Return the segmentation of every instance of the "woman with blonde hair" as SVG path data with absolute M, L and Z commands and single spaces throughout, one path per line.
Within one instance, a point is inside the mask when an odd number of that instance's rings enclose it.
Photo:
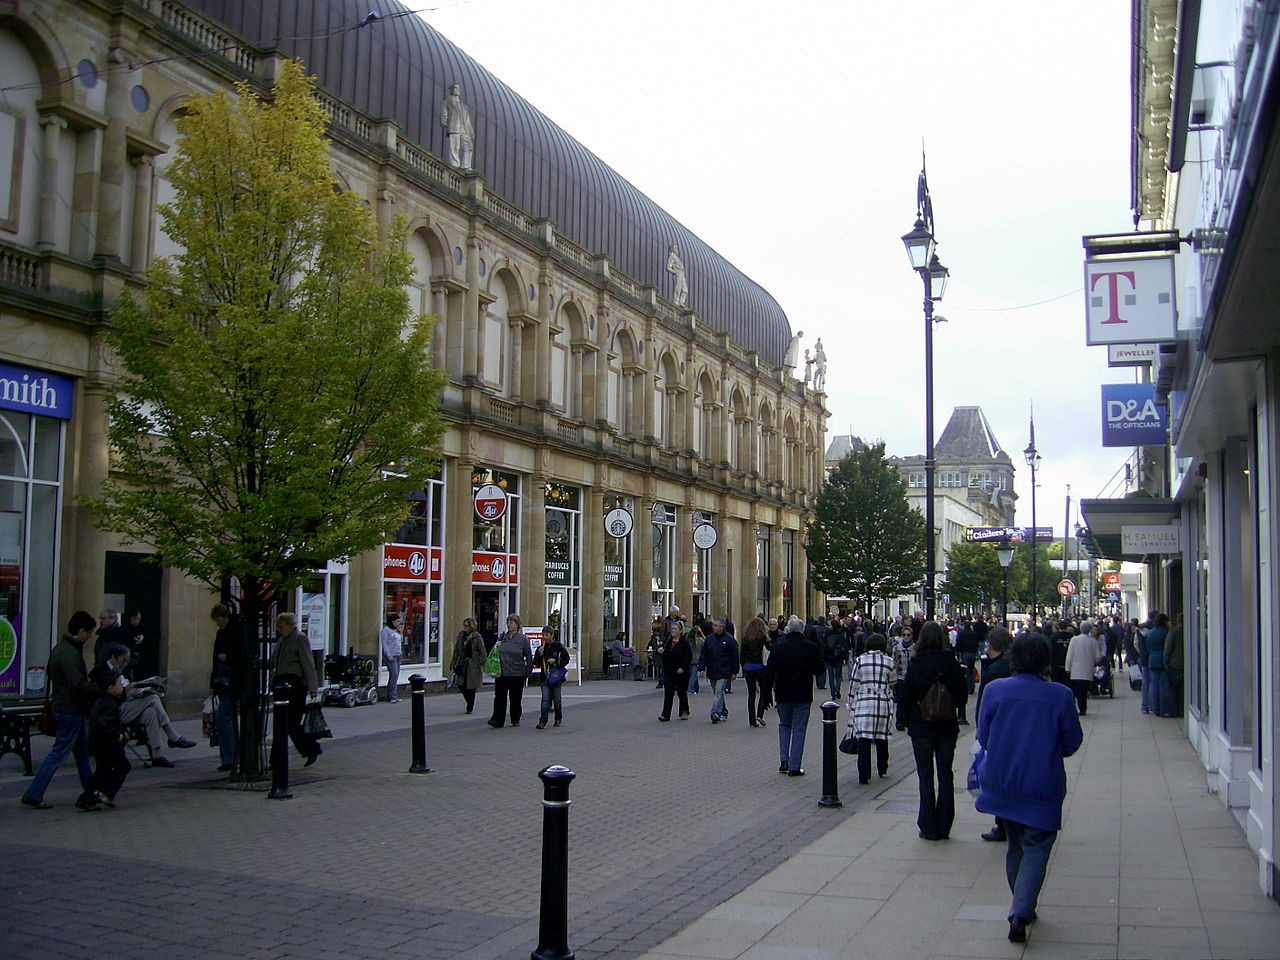
M 462 695 L 466 706 L 465 713 L 470 715 L 473 711 L 476 693 L 483 685 L 483 667 L 486 656 L 483 638 L 478 631 L 476 621 L 468 616 L 462 622 L 462 627 L 455 640 L 451 665 L 451 673 L 456 679 L 456 687 Z

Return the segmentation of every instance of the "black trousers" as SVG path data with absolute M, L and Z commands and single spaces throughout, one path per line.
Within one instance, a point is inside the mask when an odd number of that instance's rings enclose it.
M 319 742 L 315 737 L 302 731 L 302 721 L 308 693 L 305 681 L 297 675 L 281 675 L 275 678 L 277 682 L 287 683 L 289 689 L 288 696 L 288 734 L 295 747 L 301 755 L 308 758 L 322 752 Z
M 463 697 L 466 707 L 466 713 L 470 714 L 473 710 L 476 696 L 476 689 L 459 686 L 458 689 Z
M 956 731 L 912 737 L 919 787 L 919 808 L 917 822 L 921 834 L 928 839 L 940 839 L 948 837 L 955 816 L 953 763 L 957 737 Z
M 1071 679 L 1070 684 L 1075 697 L 1078 711 L 1081 716 L 1087 715 L 1088 693 L 1092 681 L 1088 680 L 1081 680 Z
M 764 711 L 772 705 L 772 680 L 763 670 L 748 670 L 743 672 L 746 680 L 748 692 L 748 720 L 753 721 L 763 718 Z
M 664 700 L 661 717 L 670 718 L 674 698 L 678 696 L 680 715 L 689 714 L 688 686 L 689 678 L 687 673 L 678 675 L 666 674 L 664 686 Z
M 94 763 L 94 771 L 90 779 L 89 785 L 81 798 L 91 802 L 96 791 L 111 799 L 116 797 L 131 769 L 131 765 L 126 755 L 124 746 L 117 740 L 113 742 L 91 742 L 91 752 Z
M 888 769 L 889 745 L 887 740 L 863 738 L 859 740 L 857 760 L 858 773 L 860 782 L 869 782 L 871 774 L 871 759 L 872 743 L 875 745 L 877 772 L 880 777 L 885 777 Z
M 499 677 L 495 678 L 495 696 L 492 720 L 495 724 L 502 725 L 505 721 L 509 704 L 511 725 L 515 725 L 520 722 L 522 711 L 521 699 L 526 679 L 524 676 L 514 677 Z

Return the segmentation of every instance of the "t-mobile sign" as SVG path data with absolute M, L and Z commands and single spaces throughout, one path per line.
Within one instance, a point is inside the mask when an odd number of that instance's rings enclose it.
M 1177 319 L 1174 289 L 1174 260 L 1168 256 L 1109 260 L 1086 260 L 1085 265 L 1085 289 L 1088 345 L 1169 343 L 1176 339 Z

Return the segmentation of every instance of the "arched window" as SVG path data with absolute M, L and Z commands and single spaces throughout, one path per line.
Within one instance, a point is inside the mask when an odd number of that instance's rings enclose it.
M 550 327 L 550 357 L 549 368 L 550 390 L 549 400 L 553 407 L 571 415 L 575 412 L 571 408 L 577 391 L 576 385 L 570 385 L 571 361 L 570 336 L 566 325 L 568 320 L 562 314 L 559 325 Z
M 501 281 L 493 285 L 494 300 L 486 307 L 481 325 L 481 349 L 480 378 L 504 395 L 510 391 L 509 360 L 509 302 L 507 290 Z

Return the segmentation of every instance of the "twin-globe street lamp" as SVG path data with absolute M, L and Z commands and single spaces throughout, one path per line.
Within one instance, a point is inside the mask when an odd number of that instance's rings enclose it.
M 1032 421 L 1030 441 L 1024 452 L 1024 458 L 1031 471 L 1031 566 L 1032 616 L 1031 629 L 1037 628 L 1039 601 L 1037 578 L 1037 545 L 1036 490 L 1036 474 L 1042 460 L 1041 456 L 1035 446 L 1034 425 Z
M 935 617 L 936 574 L 934 493 L 936 468 L 934 436 L 933 369 L 932 342 L 934 318 L 934 304 L 942 299 L 949 273 L 937 258 L 932 208 L 923 167 L 918 188 L 918 215 L 912 230 L 902 237 L 912 267 L 921 277 L 924 290 L 923 306 L 925 325 L 925 425 L 926 431 L 925 488 L 926 555 L 924 585 L 926 617 L 931 620 Z
M 1002 570 L 1002 620 L 1004 627 L 1008 630 L 1008 590 L 1009 570 L 1016 550 L 1010 540 L 1006 536 L 996 548 L 997 557 Z

